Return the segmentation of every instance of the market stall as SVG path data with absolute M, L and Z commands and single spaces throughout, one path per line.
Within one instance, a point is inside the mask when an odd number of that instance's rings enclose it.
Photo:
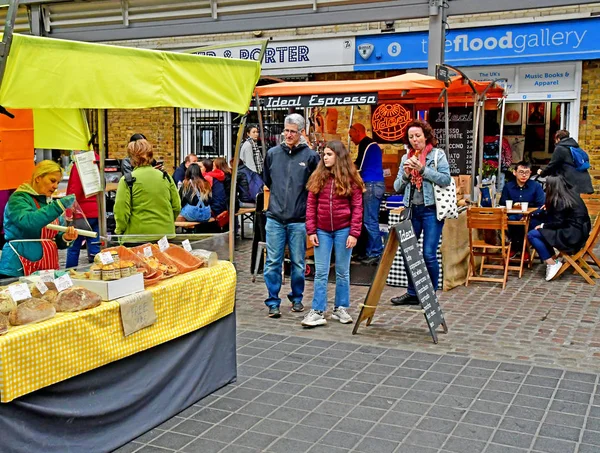
M 0 316 L 0 424 L 5 430 L 4 443 L 9 451 L 111 451 L 167 419 L 236 378 L 234 309 L 236 274 L 232 263 L 204 260 L 197 266 L 164 256 L 168 243 L 133 252 L 121 246 L 111 260 L 103 252 L 106 261 L 67 276 L 56 273 L 35 276 L 2 292 L 9 310 Z M 199 108 L 246 113 L 261 66 L 256 62 L 74 42 L 4 33 L 5 52 L 0 59 L 0 105 L 16 112 L 33 111 L 35 134 L 43 127 L 46 141 L 35 139 L 36 147 L 52 142 L 54 147 L 70 149 L 65 137 L 73 137 L 73 124 L 64 120 L 69 114 L 81 117 L 80 109 L 145 108 L 164 106 Z M 84 304 L 88 294 L 103 295 L 91 305 L 70 310 L 57 308 L 63 303 Z M 49 312 L 47 318 L 32 319 L 23 307 Z M 15 288 L 24 286 L 32 293 L 22 299 L 16 296 Z M 60 299 L 68 291 L 79 296 L 72 300 Z M 100 139 L 101 172 L 105 153 Z M 101 138 L 105 126 L 102 122 L 99 126 Z
M 414 118 L 425 119 L 432 125 L 441 148 L 446 150 L 452 176 L 455 178 L 460 206 L 467 203 L 463 198 L 472 197 L 476 174 L 481 166 L 483 143 L 483 118 L 485 109 L 497 109 L 503 105 L 504 89 L 493 82 L 481 82 L 470 80 L 462 75 L 450 78 L 447 83 L 430 76 L 413 73 L 381 79 L 313 82 L 283 82 L 256 87 L 255 92 L 258 98 L 262 98 L 266 107 L 275 105 L 307 109 L 307 116 L 313 116 L 309 109 L 337 109 L 335 117 L 347 119 L 346 131 L 354 121 L 369 121 L 373 138 L 384 150 L 383 161 L 386 186 L 389 192 L 397 173 L 399 164 L 404 148 L 398 145 L 401 141 L 408 123 Z M 443 288 L 448 289 L 457 286 L 466 275 L 466 258 L 468 254 L 454 248 L 446 248 L 445 254 L 442 239 L 438 256 L 441 270 L 465 267 L 464 277 L 444 271 Z M 388 285 L 405 286 L 407 279 L 399 250 L 388 278 Z M 459 240 L 460 244 L 466 244 L 466 233 L 461 226 L 465 221 L 460 219 L 447 221 L 442 236 Z M 336 135 L 321 134 L 326 139 L 344 139 L 343 128 L 332 127 L 329 132 L 335 131 Z M 397 216 L 390 214 L 389 219 L 390 226 L 397 222 Z M 355 110 L 355 106 L 363 106 L 360 111 Z

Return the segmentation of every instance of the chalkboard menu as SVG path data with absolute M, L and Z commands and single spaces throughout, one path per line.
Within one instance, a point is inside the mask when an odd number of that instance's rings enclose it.
M 449 144 L 446 143 L 445 130 L 445 114 L 443 108 L 433 108 L 429 110 L 429 123 L 434 130 L 435 135 L 438 141 L 438 146 L 444 150 L 449 162 L 451 175 L 454 176 L 461 174 L 471 174 L 473 151 L 473 109 L 468 107 L 449 107 Z
M 402 255 L 405 261 L 408 272 L 413 282 L 420 305 L 423 310 L 431 334 L 435 343 L 437 343 L 437 339 L 436 328 L 442 324 L 446 333 L 447 329 L 442 310 L 438 302 L 425 262 L 418 246 L 417 239 L 413 231 L 411 221 L 409 220 L 403 220 L 392 227 L 397 235 Z

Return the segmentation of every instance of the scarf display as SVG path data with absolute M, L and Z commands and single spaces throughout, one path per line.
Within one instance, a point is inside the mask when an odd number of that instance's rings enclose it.
M 408 159 L 412 158 L 416 153 L 418 156 L 418 158 L 422 166 L 425 167 L 426 165 L 426 158 L 430 151 L 433 149 L 433 145 L 429 144 L 421 152 L 417 154 L 417 151 L 410 149 L 408 156 Z M 423 176 L 418 170 L 414 169 L 410 171 L 410 180 L 413 185 L 420 191 L 422 190 Z

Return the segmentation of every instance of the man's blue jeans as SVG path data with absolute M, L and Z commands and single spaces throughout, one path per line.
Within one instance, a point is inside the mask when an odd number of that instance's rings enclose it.
M 438 290 L 439 276 L 439 264 L 437 258 L 437 250 L 444 222 L 437 220 L 435 206 L 412 205 L 412 226 L 417 240 L 423 232 L 423 256 L 434 290 Z M 407 293 L 413 296 L 416 296 L 415 287 L 409 275 Z M 408 268 L 405 261 L 405 268 Z
M 314 281 L 314 295 L 312 303 L 312 309 L 319 311 L 325 311 L 327 307 L 327 289 L 332 247 L 335 251 L 335 266 L 336 276 L 335 299 L 335 307 L 349 307 L 350 283 L 350 264 L 352 249 L 346 247 L 346 243 L 350 230 L 350 226 L 336 231 L 330 232 L 318 229 L 317 234 L 320 245 L 314 248 L 314 254 L 316 271 Z
M 70 268 L 78 266 L 81 247 L 84 240 L 86 241 L 87 253 L 89 263 L 93 262 L 95 255 L 100 252 L 100 241 L 99 237 L 93 238 L 87 238 L 79 235 L 71 244 L 67 251 L 66 268 Z M 87 220 L 92 230 L 99 234 L 99 226 L 97 218 L 91 218 Z
M 365 182 L 366 190 L 363 194 L 363 219 L 365 228 L 368 234 L 366 249 L 366 253 L 367 257 L 371 257 L 380 256 L 383 251 L 383 243 L 379 228 L 379 215 L 380 207 L 385 191 L 385 186 L 384 182 Z
M 305 280 L 306 228 L 305 223 L 294 223 L 284 224 L 268 216 L 266 224 L 266 234 L 267 256 L 263 274 L 268 292 L 268 297 L 264 303 L 269 307 L 279 307 L 281 303 L 279 295 L 282 283 L 282 267 L 286 243 L 288 246 L 291 263 L 291 292 L 287 298 L 293 303 L 302 302 Z

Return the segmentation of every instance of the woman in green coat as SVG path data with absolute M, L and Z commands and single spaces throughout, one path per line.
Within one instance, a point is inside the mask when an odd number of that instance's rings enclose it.
M 49 160 L 45 160 L 36 165 L 30 182 L 22 184 L 10 197 L 4 213 L 4 226 L 6 243 L 3 248 L 0 263 L 0 277 L 17 277 L 30 274 L 39 270 L 58 269 L 58 248 L 67 248 L 71 242 L 78 237 L 74 227 L 69 227 L 64 234 L 45 227 L 52 223 L 58 224 L 59 218 L 67 208 L 71 207 L 75 200 L 75 195 L 69 195 L 60 200 L 52 201 L 52 196 L 62 178 L 62 169 L 57 163 Z
M 179 194 L 173 181 L 169 175 L 162 171 L 152 167 L 153 153 L 150 143 L 144 138 L 135 139 L 139 134 L 135 134 L 128 145 L 128 155 L 134 168 L 129 183 L 124 175 L 119 182 L 115 200 L 114 213 L 116 223 L 115 234 L 120 235 L 135 235 L 131 238 L 126 238 L 121 242 L 140 243 L 159 239 L 165 235 L 170 236 L 175 234 L 175 221 L 181 209 L 181 204 Z

